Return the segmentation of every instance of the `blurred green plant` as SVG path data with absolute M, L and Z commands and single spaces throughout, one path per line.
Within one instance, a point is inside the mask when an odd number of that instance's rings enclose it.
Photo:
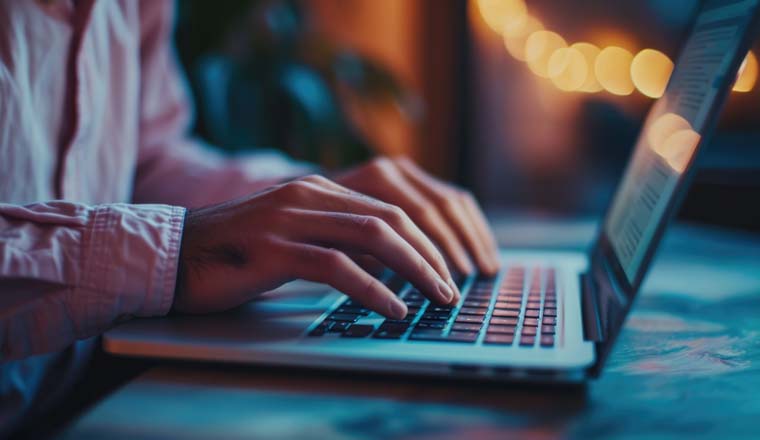
M 413 110 L 419 100 L 397 80 L 388 69 L 368 58 L 326 39 L 309 28 L 303 0 L 228 0 L 213 2 L 206 0 L 183 0 L 178 3 L 177 43 L 180 59 L 189 71 L 190 84 L 196 99 L 198 112 L 197 133 L 212 143 L 231 150 L 259 147 L 272 147 L 284 150 L 294 157 L 319 163 L 329 168 L 349 165 L 368 158 L 374 149 L 352 124 L 343 104 L 346 96 L 364 106 L 394 104 L 410 117 L 420 112 Z

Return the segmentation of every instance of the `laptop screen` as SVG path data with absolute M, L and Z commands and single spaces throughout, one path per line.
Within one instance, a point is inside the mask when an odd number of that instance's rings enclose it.
M 693 164 L 696 151 L 702 139 L 710 129 L 727 87 L 733 82 L 727 75 L 735 76 L 737 58 L 745 55 L 737 53 L 745 44 L 747 29 L 759 0 L 715 0 L 704 3 L 678 59 L 666 91 L 650 111 L 636 145 L 633 156 L 604 223 L 604 231 L 629 285 L 637 285 L 646 269 L 647 257 L 656 242 L 657 233 L 667 220 L 668 212 L 678 192 L 685 191 L 682 178 Z

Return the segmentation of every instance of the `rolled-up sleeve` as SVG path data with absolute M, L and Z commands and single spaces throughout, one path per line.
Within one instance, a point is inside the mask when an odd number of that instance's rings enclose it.
M 114 324 L 133 316 L 149 317 L 166 314 L 172 305 L 185 209 L 179 207 L 164 205 L 109 204 L 93 206 L 58 201 L 24 206 L 0 204 L 0 352 L 4 361 L 62 349 L 78 339 L 83 339 L 100 333 Z

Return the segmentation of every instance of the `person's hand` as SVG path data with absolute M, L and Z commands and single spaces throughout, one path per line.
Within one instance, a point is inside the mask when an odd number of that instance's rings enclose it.
M 440 181 L 422 171 L 407 158 L 396 159 L 378 158 L 336 177 L 337 182 L 349 188 L 371 196 L 402 208 L 421 229 L 440 247 L 456 269 L 462 273 L 469 274 L 474 270 L 469 256 L 473 259 L 481 272 L 492 275 L 499 270 L 499 259 L 496 242 L 484 217 L 473 196 L 468 192 Z
M 369 308 L 389 317 L 400 319 L 407 314 L 406 305 L 385 286 L 361 267 L 353 258 L 369 255 L 408 280 L 432 301 L 441 304 L 456 303 L 460 297 L 444 259 L 435 246 L 400 208 L 347 189 L 323 177 L 308 176 L 235 201 L 191 211 L 187 214 L 181 246 L 178 278 L 173 310 L 186 313 L 202 313 L 227 309 L 245 302 L 258 293 L 267 291 L 294 279 L 304 279 L 328 284 Z

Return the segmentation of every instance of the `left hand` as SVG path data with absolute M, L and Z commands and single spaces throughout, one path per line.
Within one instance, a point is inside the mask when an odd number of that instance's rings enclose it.
M 473 260 L 481 272 L 492 276 L 499 270 L 499 259 L 496 242 L 487 222 L 475 199 L 469 192 L 438 180 L 420 169 L 407 158 L 390 158 L 380 157 L 337 176 L 334 180 L 344 186 L 402 208 L 417 225 L 443 252 L 457 270 L 465 275 L 474 272 Z

